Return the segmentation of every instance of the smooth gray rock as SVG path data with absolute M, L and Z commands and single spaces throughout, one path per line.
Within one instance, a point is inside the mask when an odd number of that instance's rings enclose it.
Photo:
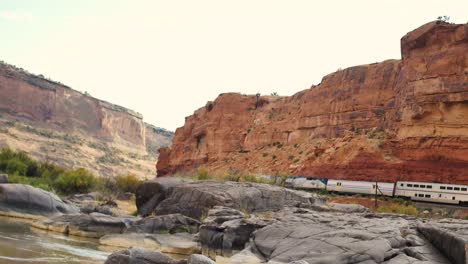
M 296 261 L 304 261 L 308 263 L 417 263 L 450 263 L 444 256 L 421 236 L 416 231 L 416 220 L 410 218 L 406 219 L 396 215 L 377 218 L 371 216 L 365 217 L 361 214 L 307 211 L 290 208 L 274 215 L 278 221 L 254 232 L 251 245 L 270 263 L 288 263 Z
M 133 247 L 128 249 L 117 251 L 108 256 L 108 257 L 104 264 L 185 264 L 188 262 L 185 260 L 176 260 L 169 257 L 159 252 L 136 247 Z
M 2 184 L 9 183 L 8 178 L 8 174 L 0 174 L 0 184 Z
M 190 256 L 187 261 L 187 264 L 214 264 L 217 262 L 215 262 L 209 258 L 203 255 L 198 254 L 194 254 Z
M 112 210 L 113 209 L 108 206 L 96 205 L 89 203 L 88 204 L 84 204 L 80 209 L 80 212 L 83 213 L 88 214 L 95 213 L 99 213 L 107 215 L 114 215 Z
M 188 182 L 188 180 L 181 179 L 169 177 L 162 178 L 157 178 L 153 180 L 147 181 L 139 185 L 135 194 L 136 198 L 136 205 L 138 210 L 138 214 L 142 216 L 146 216 L 151 215 L 156 207 L 160 202 L 166 198 L 166 194 L 169 188 Z
M 185 182 L 174 178 L 170 180 L 165 178 L 143 183 L 137 191 L 137 205 L 140 215 L 144 215 L 153 212 L 157 215 L 179 213 L 196 219 L 200 219 L 207 214 L 208 210 L 216 206 L 223 206 L 242 210 L 249 213 L 261 211 L 278 210 L 286 206 L 309 207 L 313 207 L 318 196 L 307 192 L 290 190 L 285 188 L 266 184 L 249 183 L 205 181 Z
M 124 234 L 112 234 L 101 237 L 99 241 L 101 245 L 126 248 L 134 246 L 138 246 L 143 248 L 155 250 L 159 250 L 160 252 L 173 254 L 184 255 L 188 256 L 195 253 L 200 253 L 201 249 L 198 244 L 194 239 L 194 236 L 186 233 L 170 234 L 156 234 L 134 233 L 126 233 Z
M 52 193 L 28 185 L 18 184 L 0 184 L 0 213 L 6 215 L 17 216 L 38 215 L 46 216 L 49 215 L 78 213 L 78 208 L 62 201 L 59 197 Z
M 244 214 L 243 214 L 237 210 L 223 207 L 214 207 L 213 209 L 209 210 L 208 215 L 200 229 L 199 238 L 204 254 L 205 254 L 214 258 L 216 255 L 225 256 L 231 256 L 234 251 L 239 251 L 244 249 L 246 244 L 250 239 L 251 235 L 254 231 L 267 225 L 266 221 L 254 217 L 246 219 Z
M 151 233 L 178 233 L 185 232 L 193 234 L 198 232 L 199 227 L 201 223 L 193 218 L 187 217 L 180 214 L 171 214 L 167 215 L 157 216 L 152 216 L 141 219 L 134 222 L 132 224 L 125 232 Z
M 368 212 L 368 208 L 358 204 L 345 204 L 333 203 L 329 203 L 328 206 L 333 210 L 341 212 L 350 213 L 361 213 Z
M 468 222 L 464 222 L 463 231 L 455 233 L 448 227 L 442 223 L 438 226 L 433 224 L 419 224 L 417 228 L 431 243 L 435 247 L 445 254 L 454 264 L 464 264 L 468 263 L 468 237 L 462 233 L 468 229 Z M 456 230 L 459 228 L 455 228 L 454 232 Z
M 217 224 L 221 224 L 227 221 L 245 218 L 245 214 L 235 209 L 222 206 L 214 206 L 214 208 L 209 210 L 207 216 L 203 221 L 206 225 L 208 223 Z
M 98 192 L 90 192 L 92 193 L 80 194 L 74 194 L 67 197 L 66 198 L 68 201 L 79 204 L 84 202 L 97 201 L 101 200 L 104 198 L 103 194 L 102 194 Z
M 32 226 L 36 228 L 78 236 L 97 238 L 99 238 L 107 234 L 122 233 L 126 226 L 126 219 L 124 218 L 114 217 L 97 213 L 92 213 L 90 214 L 75 214 L 63 215 L 37 221 L 32 223 Z

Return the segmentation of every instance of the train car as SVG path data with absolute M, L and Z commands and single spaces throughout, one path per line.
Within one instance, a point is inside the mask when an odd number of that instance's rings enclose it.
M 444 184 L 436 183 L 418 182 L 414 182 L 398 181 L 396 185 L 395 196 L 404 197 L 410 198 L 411 200 L 418 201 L 441 203 L 454 204 L 464 205 L 468 205 L 468 186 L 464 185 Z
M 340 192 L 345 193 L 355 193 L 360 194 L 375 195 L 376 191 L 376 187 L 378 187 L 377 192 L 378 195 L 390 196 L 394 196 L 394 189 L 395 185 L 392 183 L 386 183 L 378 182 L 377 184 L 374 182 L 357 181 L 339 180 L 333 180 L 329 179 L 326 187 L 328 191 Z
M 296 189 L 307 190 L 317 190 L 326 189 L 326 185 L 327 179 L 310 178 L 302 177 L 296 177 L 292 178 L 288 178 L 286 181 L 289 187 Z

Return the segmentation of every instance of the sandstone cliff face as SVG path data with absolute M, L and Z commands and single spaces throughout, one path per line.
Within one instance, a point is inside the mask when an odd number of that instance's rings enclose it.
M 383 181 L 410 180 L 468 183 L 468 25 L 459 25 L 437 22 L 431 22 L 409 33 L 401 39 L 402 60 L 390 60 L 379 63 L 348 68 L 325 76 L 320 84 L 290 97 L 276 97 L 262 96 L 257 103 L 256 97 L 237 94 L 223 94 L 187 118 L 184 126 L 177 130 L 171 148 L 161 150 L 160 161 L 157 165 L 159 174 L 170 174 L 180 171 L 191 170 L 203 165 L 215 174 L 244 172 L 268 174 L 285 173 L 299 175 L 362 180 L 379 180 Z
M 153 152 L 152 156 L 148 155 L 146 140 L 153 145 L 160 141 L 162 146 L 168 146 L 167 141 L 171 138 L 170 131 L 162 134 L 152 130 L 146 136 L 146 126 L 142 119 L 142 115 L 131 110 L 83 94 L 59 83 L 48 80 L 40 76 L 35 76 L 13 66 L 1 63 L 0 68 L 0 119 L 2 126 L 0 137 L 0 145 L 30 152 L 35 157 L 41 159 L 50 159 L 61 165 L 69 167 L 87 167 L 101 175 L 109 176 L 131 172 L 142 176 L 154 173 L 154 161 L 156 157 Z

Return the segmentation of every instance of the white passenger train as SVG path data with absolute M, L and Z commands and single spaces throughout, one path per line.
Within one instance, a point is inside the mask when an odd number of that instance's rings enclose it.
M 300 177 L 289 177 L 286 181 L 287 186 L 297 189 L 325 189 L 332 192 L 349 193 L 372 195 L 379 195 L 397 197 L 405 197 L 415 201 L 419 201 L 439 203 L 443 203 L 468 206 L 468 186 L 464 185 L 445 184 L 420 182 L 399 181 L 395 183 L 356 181 L 329 179 L 324 179 Z

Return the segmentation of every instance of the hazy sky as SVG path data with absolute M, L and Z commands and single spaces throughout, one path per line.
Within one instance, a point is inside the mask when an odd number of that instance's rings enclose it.
M 0 0 L 0 59 L 37 74 L 41 74 L 102 99 L 133 109 L 143 114 L 146 122 L 173 130 L 183 125 L 185 117 L 222 92 L 234 92 L 291 95 L 321 81 L 322 76 L 341 68 L 400 57 L 400 38 L 409 31 L 442 15 L 448 15 L 454 23 L 468 23 L 468 1 L 397 1 L 371 0 L 367 1 L 257 0 L 204 0 L 190 1 L 168 0 Z

